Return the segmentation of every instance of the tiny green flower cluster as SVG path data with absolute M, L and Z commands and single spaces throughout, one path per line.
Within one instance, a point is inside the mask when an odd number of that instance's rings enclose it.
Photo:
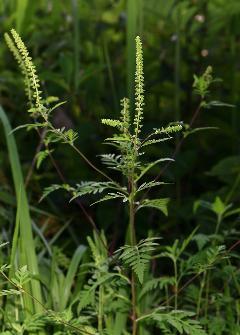
M 5 32 L 5 39 L 7 44 L 18 62 L 25 79 L 26 89 L 30 104 L 31 107 L 30 112 L 37 112 L 43 109 L 43 101 L 41 95 L 40 85 L 40 81 L 36 73 L 36 68 L 32 61 L 32 59 L 29 55 L 29 53 L 24 43 L 18 33 L 13 29 L 11 29 L 11 37 Z
M 142 44 L 141 40 L 139 36 L 137 36 L 136 39 L 136 65 L 135 82 L 136 86 L 135 87 L 135 108 L 136 114 L 135 112 L 134 122 L 133 122 L 135 127 L 134 134 L 135 138 L 137 139 L 141 131 L 143 118 L 144 95 L 144 84 L 143 63 L 143 57 Z
M 32 107 L 31 103 L 32 99 L 31 89 L 27 71 L 25 65 L 19 52 L 13 41 L 10 37 L 8 33 L 5 33 L 4 35 L 6 43 L 8 47 L 12 53 L 18 64 L 20 68 L 22 75 L 23 73 L 25 88 L 25 92 L 27 96 L 29 103 L 30 101 L 30 106 Z
M 124 134 L 127 134 L 129 130 L 131 120 L 130 122 L 129 102 L 129 99 L 127 98 L 123 98 L 121 101 L 122 110 L 121 111 L 122 130 Z

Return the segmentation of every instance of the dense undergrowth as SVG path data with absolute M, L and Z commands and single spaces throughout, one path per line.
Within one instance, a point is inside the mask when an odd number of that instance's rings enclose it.
M 141 2 L 128 2 L 128 7 L 127 98 L 122 98 L 118 108 L 116 88 L 106 39 L 103 43 L 111 89 L 102 101 L 90 87 L 79 81 L 78 45 L 74 44 L 74 69 L 68 86 L 57 78 L 55 71 L 38 76 L 34 63 L 22 39 L 14 29 L 5 34 L 5 41 L 21 70 L 28 102 L 22 105 L 29 112 L 22 116 L 26 123 L 11 118 L 13 106 L 6 104 L 12 93 L 8 96 L 4 87 L 0 117 L 8 150 L 2 159 L 3 167 L 8 166 L 4 158 L 9 158 L 11 173 L 2 173 L 2 184 L 0 192 L 2 241 L 1 247 L 0 335 L 50 334 L 149 335 L 153 334 L 230 335 L 240 334 L 240 299 L 239 256 L 237 252 L 239 244 L 239 158 L 236 154 L 217 162 L 205 178 L 199 175 L 199 166 L 207 165 L 205 149 L 213 145 L 202 142 L 196 147 L 196 139 L 209 138 L 206 134 L 216 132 L 216 148 L 224 142 L 220 127 L 227 128 L 226 124 L 220 122 L 195 125 L 201 115 L 215 113 L 223 108 L 232 115 L 233 131 L 237 131 L 236 115 L 232 105 L 219 101 L 213 88 L 228 85 L 215 77 L 211 66 L 191 77 L 191 95 L 194 107 L 189 122 L 184 122 L 186 115 L 181 115 L 180 62 L 181 43 L 176 42 L 175 75 L 175 86 L 169 89 L 173 97 L 165 100 L 168 109 L 174 106 L 173 121 L 158 125 L 161 115 L 154 120 L 154 108 L 159 107 L 153 101 L 156 87 L 145 83 L 144 68 L 150 74 L 148 57 L 143 57 L 142 43 L 139 36 L 134 40 L 141 21 Z M 212 15 L 214 9 L 214 1 L 209 5 L 203 1 L 202 7 L 183 0 L 182 4 L 172 6 L 173 16 L 180 36 L 198 9 Z M 79 87 L 92 91 L 90 106 L 98 108 L 93 118 L 84 118 L 78 109 Z M 69 103 L 84 125 L 80 131 L 67 119 L 59 123 L 54 115 L 66 110 Z M 61 101 L 56 96 L 48 95 L 48 84 L 55 81 L 53 92 L 63 93 L 55 88 L 60 84 L 71 98 L 69 102 Z M 91 126 L 97 117 L 101 134 L 107 133 L 101 150 L 96 141 L 102 142 Z M 78 1 L 72 1 L 75 38 L 78 39 Z M 113 12 L 106 10 L 104 17 L 110 25 L 121 8 L 121 0 Z M 19 4 L 16 22 L 18 31 L 22 31 L 25 12 Z M 18 149 L 25 158 L 32 155 L 33 159 L 30 168 L 20 162 Z M 99 104 L 107 105 L 111 101 L 114 111 L 103 112 Z M 19 78 L 16 94 L 19 100 L 24 88 Z M 187 22 L 180 22 L 177 13 L 185 13 Z M 192 144 L 194 149 L 184 151 L 184 146 Z M 210 175 L 216 186 L 206 182 Z M 15 192 L 11 191 L 9 179 L 13 181 Z M 88 139 L 95 134 L 92 146 Z M 237 13 L 237 2 L 232 1 L 234 8 Z M 13 131 L 8 119 L 16 127 Z M 36 52 L 41 58 L 41 49 Z M 31 6 L 24 0 L 26 8 Z M 204 193 L 199 195 L 198 187 Z

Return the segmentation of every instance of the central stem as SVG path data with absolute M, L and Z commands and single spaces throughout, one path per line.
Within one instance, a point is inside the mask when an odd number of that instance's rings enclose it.
M 130 238 L 131 244 L 132 246 L 136 245 L 136 241 L 135 226 L 135 212 L 134 203 L 134 199 L 130 199 L 129 208 L 129 218 L 130 234 Z
M 134 202 L 135 194 L 135 184 L 133 180 L 132 181 L 131 179 L 130 184 L 131 191 L 129 199 L 129 220 L 130 236 L 131 246 L 135 246 L 136 244 L 135 222 L 135 206 Z M 132 335 L 136 335 L 137 333 L 137 323 L 136 298 L 136 289 L 135 284 L 136 286 L 134 270 L 133 272 L 132 270 L 131 277 L 131 294 L 132 314 Z

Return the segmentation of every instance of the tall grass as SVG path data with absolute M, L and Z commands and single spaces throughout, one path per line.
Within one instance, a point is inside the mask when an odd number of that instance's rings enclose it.
M 20 251 L 20 265 L 26 265 L 35 277 L 39 275 L 39 271 L 37 262 L 37 258 L 33 236 L 31 220 L 28 201 L 26 191 L 24 187 L 24 181 L 16 144 L 9 121 L 2 107 L 0 105 L 0 117 L 3 127 L 7 145 L 11 169 L 17 201 L 17 215 L 16 222 L 13 245 L 13 253 L 11 257 L 12 266 L 17 255 L 17 250 Z M 25 311 L 27 311 L 31 314 L 37 313 L 42 311 L 41 306 L 30 298 L 26 296 L 24 301 L 25 305 Z M 42 295 L 40 285 L 37 279 L 33 279 L 29 285 L 28 289 L 35 298 L 41 302 L 42 302 Z

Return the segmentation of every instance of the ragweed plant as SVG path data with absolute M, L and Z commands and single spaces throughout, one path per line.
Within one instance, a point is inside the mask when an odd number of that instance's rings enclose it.
M 171 161 L 171 158 L 161 158 L 155 161 L 146 163 L 143 160 L 146 148 L 157 143 L 170 140 L 173 134 L 182 130 L 182 125 L 178 123 L 155 129 L 149 134 L 144 136 L 142 131 L 143 125 L 144 91 L 143 58 L 141 39 L 137 36 L 136 41 L 136 62 L 135 85 L 135 107 L 133 121 L 131 118 L 129 106 L 129 100 L 126 98 L 122 99 L 121 104 L 122 107 L 120 119 L 103 119 L 102 123 L 116 129 L 116 133 L 111 137 L 104 141 L 118 150 L 118 153 L 106 154 L 101 155 L 102 163 L 109 168 L 120 172 L 124 177 L 124 182 L 121 186 L 118 182 L 111 181 L 101 182 L 83 181 L 75 186 L 65 185 L 53 185 L 46 189 L 44 193 L 44 197 L 54 190 L 62 188 L 70 190 L 73 195 L 72 199 L 88 194 L 95 194 L 105 192 L 105 195 L 96 201 L 95 203 L 116 199 L 121 199 L 124 203 L 128 204 L 129 218 L 129 237 L 130 245 L 122 249 L 121 259 L 125 260 L 132 270 L 131 280 L 132 320 L 132 333 L 137 334 L 136 286 L 136 279 L 143 283 L 144 271 L 147 262 L 150 260 L 150 254 L 148 257 L 147 249 L 150 253 L 156 243 L 149 239 L 137 245 L 135 216 L 137 211 L 143 208 L 151 207 L 161 211 L 167 216 L 167 210 L 168 198 L 156 198 L 154 199 L 142 198 L 143 192 L 152 188 L 165 184 L 161 181 L 146 181 L 145 177 L 148 171 L 157 164 L 164 162 Z
M 87 284 L 75 296 L 69 307 L 69 314 L 74 310 L 79 320 L 84 320 L 87 325 L 93 327 L 79 333 L 119 335 L 123 334 L 142 335 L 149 335 L 148 327 L 154 330 L 159 328 L 164 334 L 182 333 L 198 335 L 206 334 L 197 321 L 192 319 L 193 313 L 178 310 L 178 295 L 174 293 L 175 303 L 174 310 L 170 310 L 170 305 L 164 306 L 164 302 L 153 291 L 159 288 L 166 291 L 166 297 L 169 293 L 169 287 L 174 286 L 177 291 L 180 281 L 178 267 L 180 256 L 187 245 L 186 241 L 182 248 L 176 243 L 159 256 L 172 259 L 174 266 L 174 276 L 167 278 L 153 278 L 150 274 L 150 261 L 158 257 L 155 253 L 158 247 L 158 238 L 150 237 L 138 241 L 136 232 L 137 228 L 136 213 L 145 208 L 153 208 L 161 211 L 164 215 L 168 214 L 168 198 L 153 198 L 144 196 L 154 187 L 162 186 L 165 182 L 154 179 L 149 181 L 146 176 L 150 169 L 159 164 L 173 161 L 173 158 L 163 157 L 151 162 L 146 162 L 145 153 L 149 147 L 170 140 L 174 134 L 182 130 L 183 126 L 181 122 L 176 122 L 163 127 L 154 129 L 147 135 L 144 131 L 144 79 L 142 43 L 139 36 L 136 40 L 135 104 L 134 112 L 130 111 L 130 100 L 124 97 L 121 102 L 122 109 L 119 119 L 103 119 L 101 123 L 115 129 L 115 134 L 104 141 L 118 152 L 100 155 L 102 162 L 108 169 L 118 171 L 123 178 L 121 183 L 112 179 L 106 173 L 94 166 L 75 144 L 78 134 L 72 130 L 56 129 L 51 122 L 52 112 L 63 103 L 60 102 L 49 108 L 49 103 L 57 99 L 43 99 L 35 67 L 22 40 L 13 29 L 11 35 L 5 34 L 6 41 L 18 62 L 25 79 L 26 91 L 29 102 L 29 113 L 35 122 L 20 127 L 34 128 L 38 131 L 42 128 L 46 130 L 45 142 L 46 150 L 38 154 L 39 163 L 50 154 L 49 145 L 56 142 L 67 143 L 97 172 L 106 179 L 102 181 L 81 181 L 77 185 L 61 184 L 52 185 L 45 190 L 43 198 L 55 190 L 63 189 L 71 193 L 71 200 L 87 195 L 104 194 L 92 204 L 111 200 L 120 199 L 128 208 L 129 224 L 127 244 L 119 249 L 110 258 L 106 249 L 107 245 L 104 234 L 94 234 L 94 239 L 88 238 L 93 260 L 90 264 L 84 264 L 89 268 Z M 209 73 L 200 84 L 195 77 L 195 87 L 203 100 L 207 94 L 211 79 Z M 66 303 L 63 303 L 61 311 L 65 311 Z M 78 332 L 80 328 L 75 328 L 72 332 Z

